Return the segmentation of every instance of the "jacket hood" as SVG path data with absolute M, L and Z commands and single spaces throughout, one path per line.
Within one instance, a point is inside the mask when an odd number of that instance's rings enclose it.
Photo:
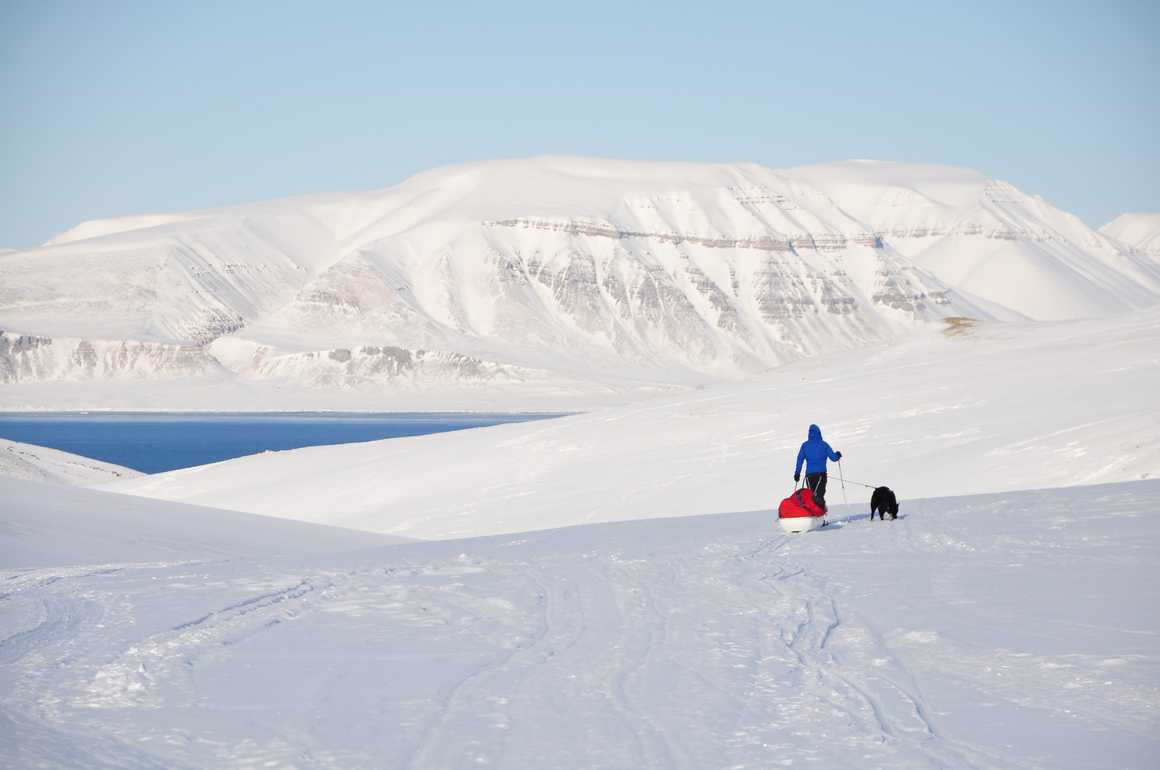
M 822 440 L 822 435 L 820 429 L 816 424 L 810 424 L 808 431 L 808 436 L 809 440 Z

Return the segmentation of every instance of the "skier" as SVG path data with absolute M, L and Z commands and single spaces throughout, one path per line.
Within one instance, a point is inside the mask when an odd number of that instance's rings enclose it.
M 841 452 L 836 452 L 822 438 L 820 428 L 815 424 L 810 424 L 808 432 L 808 440 L 801 445 L 797 458 L 794 476 L 795 483 L 799 482 L 803 460 L 806 465 L 806 484 L 811 489 L 814 499 L 824 510 L 828 510 L 824 498 L 827 480 L 827 459 L 837 461 L 841 459 Z

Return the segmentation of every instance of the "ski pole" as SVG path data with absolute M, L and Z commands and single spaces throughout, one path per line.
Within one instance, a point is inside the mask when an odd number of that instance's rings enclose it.
M 843 492 L 843 496 L 844 504 L 848 506 L 848 501 L 846 495 L 845 483 L 840 460 L 838 460 L 837 463 L 839 470 L 839 474 Z

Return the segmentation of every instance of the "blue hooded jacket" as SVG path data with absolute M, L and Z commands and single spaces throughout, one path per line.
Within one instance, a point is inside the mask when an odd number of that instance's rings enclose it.
M 826 463 L 827 459 L 836 461 L 840 459 L 840 453 L 835 453 L 828 443 L 823 440 L 820 429 L 816 424 L 810 424 L 808 434 L 808 440 L 802 444 L 798 454 L 795 470 L 795 476 L 800 474 L 803 461 L 805 462 L 807 475 L 817 473 L 824 473 L 827 469 Z

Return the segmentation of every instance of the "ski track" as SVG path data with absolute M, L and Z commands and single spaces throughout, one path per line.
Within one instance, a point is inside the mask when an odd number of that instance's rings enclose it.
M 715 558 L 681 559 L 579 560 L 548 576 L 531 569 L 522 574 L 540 600 L 537 634 L 530 642 L 480 666 L 449 686 L 409 755 L 395 766 L 415 770 L 472 764 L 519 767 L 528 759 L 569 759 L 540 746 L 534 758 L 510 753 L 506 739 L 482 744 L 477 736 L 504 734 L 472 724 L 495 709 L 487 696 L 505 690 L 531 699 L 558 686 L 559 672 L 583 670 L 566 659 L 583 639 L 582 655 L 589 656 L 593 644 L 604 647 L 609 657 L 605 680 L 586 683 L 628 735 L 583 759 L 607 767 L 698 768 L 715 759 L 688 732 L 704 714 L 735 712 L 729 736 L 715 735 L 709 746 L 728 745 L 726 767 L 764 767 L 764 760 L 751 763 L 752 743 L 736 737 L 764 735 L 761 748 L 776 751 L 784 722 L 777 718 L 776 705 L 784 696 L 777 682 L 802 682 L 806 712 L 820 715 L 836 734 L 835 715 L 845 724 L 846 742 L 880 745 L 884 762 L 892 745 L 903 744 L 908 756 L 926 758 L 912 767 L 1013 767 L 977 761 L 976 753 L 943 744 L 925 715 L 920 696 L 903 681 L 882 677 L 870 683 L 849 672 L 827 647 L 835 635 L 852 632 L 836 604 L 803 568 L 787 563 L 771 568 L 769 560 L 791 541 L 775 535 L 756 548 L 714 547 Z M 194 673 L 201 657 L 244 641 L 308 611 L 312 595 L 319 595 L 311 578 L 291 580 L 289 585 L 224 605 L 139 641 L 97 668 L 86 687 L 88 708 L 160 706 L 159 689 L 195 702 Z M 741 675 L 721 680 L 690 670 L 699 681 L 698 696 L 722 701 L 721 708 L 706 702 L 686 714 L 668 712 L 658 704 L 655 681 L 676 657 L 688 657 L 688 649 L 670 649 L 670 622 L 691 598 L 681 586 L 700 586 L 705 580 L 729 587 L 721 615 L 752 616 L 750 632 L 739 638 L 731 633 L 712 635 L 696 657 L 733 660 Z M 99 613 L 80 611 L 82 605 L 54 588 L 63 575 L 38 580 L 24 590 L 42 594 L 43 619 L 34 627 L 0 641 L 0 665 L 11 666 L 32 650 L 67 645 L 83 622 L 92 622 Z M 248 756 L 218 757 L 224 761 L 256 766 L 278 758 L 252 748 Z M 595 637 L 586 618 L 593 610 L 601 625 L 615 618 L 607 638 Z M 127 754 L 109 766 L 157 767 L 138 754 Z M 68 576 L 74 580 L 119 573 L 121 569 L 80 572 Z M 495 722 L 511 726 L 528 714 L 508 712 Z M 768 640 L 780 640 L 785 654 L 769 654 Z M 774 714 L 757 706 L 773 691 Z M 818 760 L 835 760 L 840 753 L 818 754 Z M 812 725 L 796 736 L 812 740 Z M 108 749 L 104 760 L 113 760 L 119 752 Z M 476 736 L 465 746 L 458 736 Z
M 455 720 L 470 710 L 478 698 L 474 696 L 473 690 L 481 690 L 483 683 L 526 665 L 535 665 L 535 659 L 544 654 L 542 648 L 551 631 L 549 616 L 551 600 L 542 582 L 530 571 L 526 576 L 534 585 L 543 607 L 537 632 L 530 644 L 526 646 L 516 645 L 507 656 L 486 663 L 453 684 L 446 694 L 440 700 L 438 709 L 423 730 L 423 734 L 409 758 L 400 765 L 408 770 L 429 767 L 444 767 L 442 758 L 436 759 L 453 739 Z
M 831 720 L 836 713 L 847 724 L 849 741 L 878 747 L 882 760 L 896 766 L 990 768 L 1019 766 L 992 760 L 972 748 L 944 741 L 933 727 L 911 677 L 896 659 L 889 659 L 892 676 L 860 677 L 827 648 L 837 634 L 861 635 L 880 645 L 881 637 L 866 625 L 843 619 L 837 604 L 801 566 L 783 565 L 770 569 L 767 559 L 790 543 L 791 538 L 775 535 L 756 547 L 714 549 L 716 558 L 617 559 L 596 568 L 580 560 L 561 575 L 535 577 L 544 597 L 539 634 L 533 643 L 472 672 L 454 686 L 410 760 L 400 766 L 411 769 L 453 766 L 459 760 L 481 765 L 529 766 L 526 760 L 570 760 L 577 765 L 670 768 L 716 767 L 718 747 L 733 744 L 738 750 L 721 767 L 766 767 L 766 760 L 752 761 L 753 742 L 728 739 L 765 733 L 761 747 L 774 750 L 785 723 L 765 708 L 754 708 L 785 679 L 806 684 L 808 711 Z M 559 688 L 555 669 L 581 670 L 566 659 L 579 645 L 581 657 L 589 654 L 581 642 L 589 631 L 586 606 L 604 621 L 616 617 L 615 631 L 601 641 L 608 663 L 603 683 L 589 682 L 588 689 L 601 695 L 615 722 L 628 728 L 622 745 L 567 758 L 542 748 L 532 756 L 510 755 L 506 739 L 489 746 L 474 742 L 466 755 L 454 736 L 487 734 L 470 717 L 489 710 L 480 694 L 495 693 L 497 679 L 512 679 L 505 691 L 529 697 Z M 752 619 L 747 635 L 718 634 L 696 655 L 672 642 L 674 621 L 693 598 L 681 586 L 700 587 L 706 580 L 731 587 L 732 599 L 719 612 Z M 656 682 L 674 664 L 695 681 L 697 692 L 711 701 L 684 714 L 662 707 Z M 740 674 L 721 680 L 689 667 L 690 659 L 728 659 Z M 715 713 L 733 714 L 727 730 L 690 741 L 690 730 Z M 781 640 L 784 654 L 773 653 L 765 646 L 770 639 Z M 529 715 L 509 711 L 501 723 L 512 724 Z M 810 724 L 800 737 L 812 742 L 815 727 Z M 843 752 L 838 751 L 816 757 L 834 762 Z M 574 619 L 561 625 L 559 614 Z M 897 752 L 911 758 L 900 764 Z
M 91 605 L 61 594 L 49 594 L 37 600 L 40 618 L 32 628 L 15 633 L 0 641 L 0 665 L 9 665 L 17 662 L 27 655 L 55 641 L 64 641 L 75 635 L 81 624 L 99 615 L 99 610 Z
M 897 521 L 873 524 L 851 515 L 818 534 L 794 537 L 777 534 L 715 535 L 702 542 L 538 553 L 530 560 L 494 547 L 480 555 L 360 565 L 352 569 L 297 569 L 247 562 L 123 565 L 0 573 L 0 687 L 0 765 L 18 767 L 389 767 L 405 770 L 457 767 L 764 768 L 781 766 L 1018 769 L 1043 766 L 1033 757 L 994 753 L 948 731 L 918 686 L 923 674 L 908 667 L 896 630 L 878 628 L 848 602 L 860 576 L 819 569 L 802 550 L 849 528 L 867 526 L 877 545 L 849 540 L 853 548 L 885 547 L 908 556 L 971 553 L 951 532 L 931 533 L 906 514 Z M 252 661 L 286 646 L 325 658 L 307 670 L 316 696 L 275 708 L 253 693 L 252 704 L 214 711 L 215 681 L 245 673 L 233 656 Z M 973 650 L 960 643 L 922 660 L 1010 702 L 1048 708 L 998 673 L 1028 660 L 1015 651 Z M 325 641 L 336 626 L 377 634 L 372 649 L 400 641 L 396 662 L 357 670 Z M 1141 685 L 1116 690 L 1127 726 L 1145 733 L 1156 724 L 1155 691 Z M 353 685 L 378 707 L 341 715 L 355 723 L 334 734 L 320 725 L 334 699 L 348 699 Z M 1089 661 L 1062 656 L 1032 661 L 1038 680 L 1066 687 Z M 402 694 L 407 661 L 441 660 L 412 698 Z M 1068 701 L 1095 714 L 1106 702 L 1095 696 Z M 981 656 L 990 656 L 997 673 L 979 672 Z M 197 730 L 184 724 L 191 708 L 202 717 Z M 155 617 L 156 603 L 166 606 L 164 621 Z M 525 548 L 527 538 L 504 545 Z

